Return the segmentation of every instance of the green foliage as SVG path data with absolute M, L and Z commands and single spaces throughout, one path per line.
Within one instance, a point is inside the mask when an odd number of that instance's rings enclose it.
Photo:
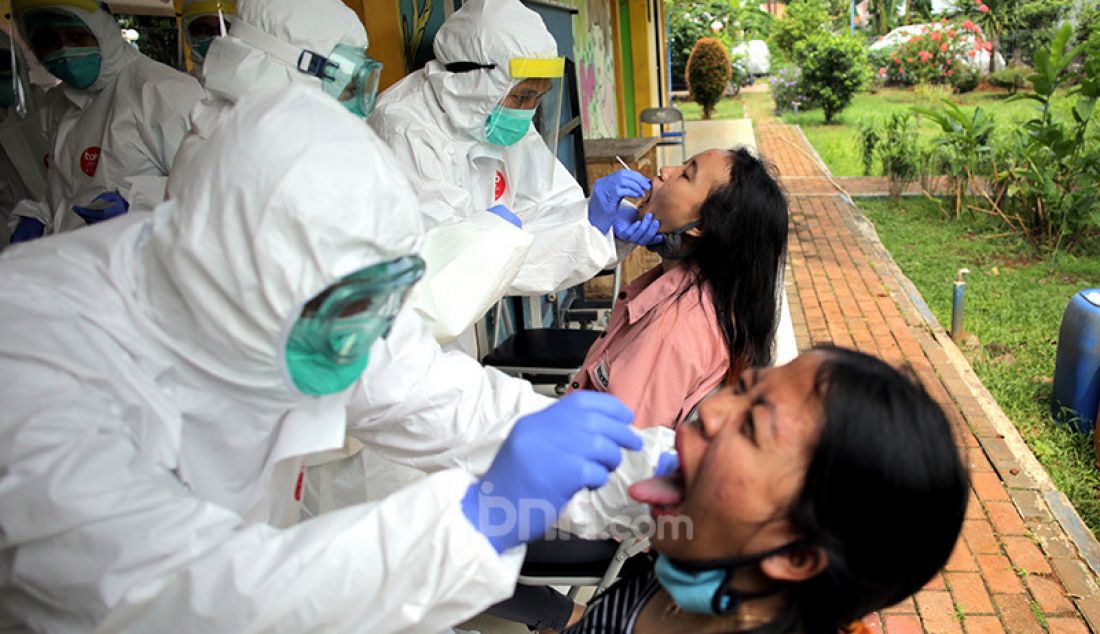
M 818 34 L 801 43 L 798 49 L 797 60 L 801 70 L 805 93 L 810 102 L 824 111 L 826 122 L 831 122 L 837 114 L 845 108 L 867 79 L 867 49 L 861 38 L 849 35 Z
M 875 157 L 875 151 L 879 143 L 881 136 L 881 130 L 874 119 L 868 119 L 860 122 L 859 127 L 861 157 L 863 168 L 863 173 L 866 177 L 872 174 Z
M 804 42 L 814 36 L 829 33 L 829 20 L 828 5 L 822 0 L 794 0 L 788 4 L 785 17 L 772 25 L 769 47 L 773 57 L 786 62 L 795 62 L 796 49 Z
M 665 14 L 668 27 L 668 40 L 672 71 L 678 83 L 682 76 L 688 59 L 696 41 L 704 37 L 714 37 L 722 41 L 728 50 L 743 40 L 767 39 L 774 17 L 746 0 L 666 0 L 665 5 Z M 716 35 L 712 30 L 711 24 L 716 20 L 724 26 Z
M 1077 46 L 1085 43 L 1092 39 L 1100 42 L 1100 9 L 1100 3 L 1092 2 L 1086 0 L 1079 3 L 1078 7 L 1080 11 L 1076 16 L 1075 27 L 1075 32 L 1073 45 Z
M 1019 90 L 1027 85 L 1027 77 L 1033 73 L 1033 70 L 1025 66 L 1011 66 L 986 76 L 988 83 L 996 87 L 1007 91 L 1011 94 L 1015 94 Z
M 116 15 L 117 20 L 122 28 L 130 28 L 139 32 L 139 38 L 136 43 L 140 51 L 147 56 L 155 60 L 175 68 L 179 64 L 178 53 L 178 28 L 174 18 L 134 15 Z
M 989 174 L 991 170 L 991 158 L 993 151 L 990 141 L 995 127 L 995 119 L 979 106 L 968 115 L 954 103 L 944 100 L 942 111 L 918 106 L 912 109 L 927 117 L 941 127 L 941 134 L 933 140 L 933 153 L 937 165 L 952 181 L 955 200 L 955 216 L 959 217 L 964 206 L 970 198 L 970 192 L 979 185 L 975 177 Z
M 1035 73 L 1029 77 L 1033 90 L 1019 94 L 1009 99 L 1035 101 L 1038 105 L 1037 113 L 1013 133 L 998 153 L 1002 164 L 994 176 L 994 195 L 985 210 L 994 213 L 1033 242 L 1057 250 L 1062 246 L 1078 246 L 1100 226 L 1100 143 L 1090 142 L 1090 124 L 1094 118 L 1096 102 L 1100 95 L 1100 56 L 1088 55 L 1080 73 L 1070 66 L 1083 49 L 1082 45 L 1070 48 L 1071 26 L 1065 23 L 1057 32 L 1049 48 L 1035 53 Z M 1069 91 L 1075 98 L 1069 117 L 1057 115 L 1051 106 L 1056 91 L 1072 78 L 1081 81 Z
M 716 105 L 723 95 L 732 73 L 730 58 L 724 45 L 715 38 L 701 38 L 696 43 L 689 57 L 686 72 L 686 80 L 692 97 L 703 109 L 703 119 L 710 119 Z
M 980 80 L 980 75 L 978 71 L 965 65 L 959 65 L 950 77 L 951 84 L 957 93 L 965 93 L 973 91 L 978 87 Z
M 1049 46 L 1057 28 L 1069 15 L 1074 0 L 1025 0 L 1016 10 L 1016 18 L 1014 27 L 1003 34 L 1002 43 L 1005 51 L 1019 50 L 1024 61 L 1032 62 L 1035 52 Z
M 915 127 L 912 117 L 909 113 L 892 113 L 886 120 L 881 133 L 881 142 L 878 143 L 874 153 L 882 165 L 883 174 L 889 178 L 889 191 L 893 199 L 898 199 L 908 184 L 918 177 L 920 164 L 918 158 L 919 154 L 916 150 L 918 145 Z

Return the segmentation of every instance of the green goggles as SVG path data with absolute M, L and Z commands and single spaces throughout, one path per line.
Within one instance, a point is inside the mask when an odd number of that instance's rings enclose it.
M 338 44 L 328 56 L 324 57 L 310 51 L 303 51 L 299 58 L 298 69 L 321 79 L 324 92 L 341 102 L 348 110 L 362 117 L 367 117 L 373 112 L 382 65 L 367 54 L 365 49 L 346 44 Z
M 289 345 L 299 351 L 322 355 L 337 364 L 352 363 L 360 360 L 377 339 L 387 335 L 413 284 L 422 277 L 425 267 L 423 260 L 416 256 L 407 256 L 371 266 L 343 278 L 305 305 L 289 336 Z

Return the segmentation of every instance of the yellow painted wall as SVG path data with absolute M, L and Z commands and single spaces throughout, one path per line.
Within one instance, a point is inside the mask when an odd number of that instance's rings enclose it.
M 384 65 L 379 85 L 380 92 L 404 77 L 406 66 L 400 22 L 400 14 L 397 0 L 342 0 L 359 15 L 361 20 L 366 26 L 370 43 L 369 54 Z
M 636 113 L 645 108 L 660 106 L 662 92 L 667 95 L 666 79 L 663 73 L 658 74 L 658 62 L 664 65 L 662 57 L 664 48 L 663 35 L 663 2 L 659 0 L 629 0 L 633 47 L 633 60 Z M 658 132 L 657 127 L 647 125 L 640 125 L 639 132 L 641 136 L 655 136 Z M 658 39 L 658 25 L 663 36 Z

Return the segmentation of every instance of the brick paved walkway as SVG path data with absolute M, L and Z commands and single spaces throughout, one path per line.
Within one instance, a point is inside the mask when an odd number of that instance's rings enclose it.
M 1100 632 L 1100 595 L 1094 578 L 1068 534 L 1080 534 L 1075 514 L 1021 444 L 992 400 L 877 238 L 870 223 L 826 181 L 825 172 L 797 126 L 761 125 L 756 132 L 761 153 L 776 164 L 791 199 L 790 275 L 786 282 L 799 349 L 830 342 L 876 354 L 890 361 L 910 363 L 955 424 L 972 470 L 972 493 L 963 535 L 944 571 L 914 598 L 866 619 L 871 630 L 891 634 L 956 632 L 1071 633 Z M 883 530 L 889 530 L 889 518 L 883 518 Z

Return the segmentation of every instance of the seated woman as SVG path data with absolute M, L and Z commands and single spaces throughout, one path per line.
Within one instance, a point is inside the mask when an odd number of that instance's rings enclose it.
M 606 331 L 590 350 L 570 388 L 611 392 L 635 411 L 635 426 L 676 426 L 706 394 L 748 366 L 769 366 L 778 317 L 778 298 L 788 230 L 787 202 L 765 164 L 743 147 L 732 151 L 712 150 L 694 156 L 682 166 L 663 167 L 639 207 L 638 216 L 650 213 L 659 221 L 666 240 L 649 248 L 661 255 L 661 264 L 633 281 L 619 296 Z
M 829 348 L 807 352 L 786 366 L 748 371 L 737 382 L 703 401 L 694 417 L 678 427 L 676 442 L 681 467 L 675 474 L 636 482 L 629 490 L 635 500 L 649 505 L 654 519 L 651 541 L 655 555 L 591 602 L 583 619 L 565 631 L 569 634 L 624 634 L 761 631 L 780 633 L 833 634 L 871 612 L 893 605 L 922 588 L 945 564 L 958 537 L 966 509 L 969 481 L 946 416 L 920 385 L 878 359 L 845 349 Z

